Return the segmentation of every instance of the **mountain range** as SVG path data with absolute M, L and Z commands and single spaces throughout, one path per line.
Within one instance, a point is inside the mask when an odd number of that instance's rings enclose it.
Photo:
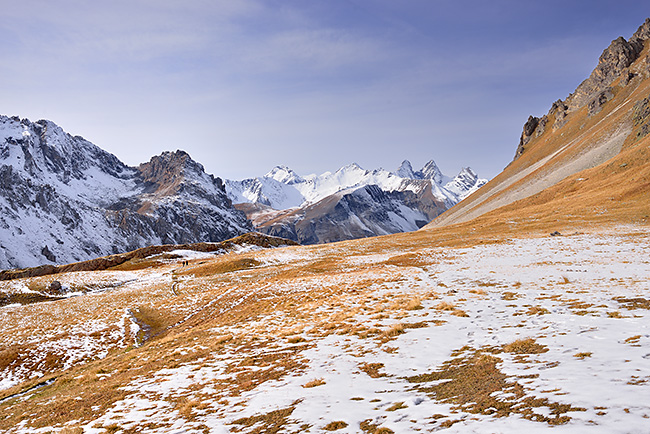
M 131 250 L 149 245 L 220 241 L 254 229 L 243 213 L 233 208 L 220 179 L 208 174 L 183 151 L 166 152 L 137 167 L 129 167 L 112 155 L 79 136 L 72 136 L 50 121 L 33 122 L 15 117 L 0 116 L 0 268 L 35 266 L 50 263 L 68 263 Z
M 10 434 L 136 432 L 273 433 L 277 432 L 404 433 L 412 432 L 485 433 L 554 432 L 647 433 L 650 413 L 650 295 L 650 18 L 628 40 L 617 38 L 603 53 L 590 77 L 565 99 L 556 101 L 546 115 L 527 118 L 513 161 L 485 186 L 417 231 L 316 246 L 290 246 L 262 234 L 242 237 L 215 251 L 204 244 L 147 249 L 117 258 L 53 268 L 50 273 L 0 273 L 9 280 L 0 280 L 0 429 Z M 139 169 L 122 167 L 111 160 L 114 175 L 105 177 L 142 185 L 146 176 Z M 374 183 L 352 190 L 362 200 L 387 193 Z M 89 169 L 82 170 L 88 179 L 69 173 L 65 186 L 91 182 Z M 34 210 L 42 209 L 36 197 L 28 196 Z M 21 153 L 19 168 L 32 168 Z
M 480 178 L 469 168 L 464 168 L 453 179 L 444 175 L 433 160 L 426 163 L 422 169 L 415 171 L 406 159 L 394 172 L 383 169 L 366 170 L 354 163 L 341 168 L 335 172 L 326 172 L 320 175 L 301 176 L 286 166 L 276 166 L 264 176 L 237 181 L 224 181 L 228 195 L 237 208 L 245 212 L 258 231 L 296 241 L 302 244 L 313 244 L 417 230 L 448 209 L 480 188 L 488 181 Z
M 81 137 L 70 135 L 53 122 L 45 120 L 34 121 L 0 115 L 0 268 L 20 268 L 82 261 L 153 245 L 220 241 L 255 230 L 305 243 L 316 243 L 364 237 L 418 229 L 484 183 L 469 169 L 464 169 L 454 180 L 444 177 L 433 161 L 415 173 L 406 160 L 395 173 L 383 170 L 367 171 L 354 164 L 345 167 L 334 173 L 301 177 L 284 166 L 277 166 L 265 176 L 241 181 L 224 181 L 209 174 L 184 151 L 165 152 L 136 167 L 127 166 L 116 157 Z

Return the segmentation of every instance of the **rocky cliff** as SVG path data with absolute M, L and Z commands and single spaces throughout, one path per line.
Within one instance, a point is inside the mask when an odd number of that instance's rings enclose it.
M 185 152 L 165 153 L 136 168 L 127 166 L 112 155 L 79 136 L 72 136 L 50 121 L 33 122 L 15 117 L 0 116 L 0 268 L 28 267 L 49 263 L 68 263 L 131 250 L 153 244 L 187 243 L 206 241 L 218 241 L 244 233 L 253 229 L 244 214 L 234 209 L 226 194 L 221 180 L 205 173 L 202 166 L 194 161 Z

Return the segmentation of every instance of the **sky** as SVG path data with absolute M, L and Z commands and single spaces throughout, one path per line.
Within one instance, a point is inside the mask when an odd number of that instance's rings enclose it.
M 469 165 L 482 177 L 493 178 L 511 161 L 527 116 L 545 114 L 555 100 L 565 98 L 596 66 L 600 53 L 618 36 L 629 38 L 650 14 L 650 3 L 637 1 L 405 0 L 115 0 L 99 2 L 84 0 L 0 0 L 0 114 L 53 121 L 73 135 L 80 135 L 131 165 L 137 165 L 166 150 L 184 149 L 210 173 L 223 178 L 240 179 L 263 175 L 276 165 L 285 164 L 301 174 L 331 172 L 354 161 L 366 169 L 396 169 L 402 160 L 409 159 L 417 170 L 432 158 L 448 176 Z

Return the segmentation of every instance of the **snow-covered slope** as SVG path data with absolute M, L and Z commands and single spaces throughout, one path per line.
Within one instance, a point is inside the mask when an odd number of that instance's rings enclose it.
M 415 192 L 422 184 L 413 181 L 430 180 L 432 188 L 431 193 L 440 200 L 446 202 L 451 206 L 466 197 L 487 181 L 479 178 L 471 169 L 465 168 L 453 179 L 442 174 L 434 161 L 430 161 L 420 170 L 414 171 L 410 162 L 406 159 L 394 173 L 385 169 L 365 170 L 355 163 L 345 166 L 334 172 L 326 172 L 320 175 L 300 176 L 286 166 L 276 166 L 264 176 L 246 179 L 241 181 L 225 180 L 227 194 L 234 203 L 258 203 L 269 206 L 277 210 L 300 207 L 315 203 L 335 193 L 354 187 L 376 185 L 386 192 L 411 190 Z
M 268 234 L 286 237 L 302 243 L 319 243 L 416 230 L 475 191 L 488 181 L 479 178 L 471 169 L 465 168 L 453 179 L 442 174 L 435 161 L 429 161 L 422 169 L 415 171 L 407 159 L 393 172 L 382 169 L 366 170 L 354 163 L 341 168 L 335 172 L 326 172 L 320 175 L 300 176 L 286 166 L 277 166 L 264 176 L 240 181 L 226 181 L 226 189 L 231 200 L 251 218 L 258 230 Z
M 183 152 L 165 153 L 136 168 L 127 166 L 116 158 L 83 138 L 67 134 L 57 125 L 49 121 L 32 122 L 14 117 L 0 116 L 0 268 L 28 267 L 51 263 L 67 263 L 155 244 L 221 240 L 249 231 L 252 227 L 243 214 L 233 208 L 221 181 L 205 173 L 202 167 Z

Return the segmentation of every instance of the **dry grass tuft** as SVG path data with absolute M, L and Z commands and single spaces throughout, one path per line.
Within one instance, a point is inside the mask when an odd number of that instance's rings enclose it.
M 406 406 L 404 402 L 397 402 L 395 403 L 386 409 L 386 411 L 396 411 L 401 409 L 408 408 L 408 406 Z
M 301 386 L 304 388 L 311 388 L 319 386 L 326 384 L 325 380 L 322 378 L 319 378 L 312 380 Z
M 442 301 L 435 306 L 435 309 L 443 311 L 453 311 L 456 307 L 453 303 L 444 301 Z
M 324 427 L 323 428 L 324 430 L 329 431 L 334 431 L 342 429 L 347 427 L 348 425 L 346 422 L 342 421 L 333 421 L 335 422 L 331 422 Z
M 415 297 L 408 302 L 406 306 L 406 310 L 412 311 L 415 310 L 419 310 L 424 309 L 424 308 L 421 303 L 421 298 L 419 297 Z
M 397 324 L 393 324 L 390 328 L 386 330 L 382 333 L 382 337 L 385 339 L 392 339 L 400 335 L 401 334 L 405 333 L 405 328 L 404 324 L 398 323 Z
M 526 313 L 526 314 L 531 315 L 543 315 L 548 314 L 551 312 L 547 309 L 539 306 L 531 306 Z
M 504 346 L 503 348 L 505 352 L 519 354 L 538 354 L 547 352 L 548 348 L 543 345 L 539 344 L 532 338 L 527 338 L 525 339 L 520 339 L 513 342 Z
M 379 425 L 372 423 L 372 419 L 368 419 L 360 422 L 360 428 L 364 433 L 369 434 L 394 434 L 394 432 L 388 428 L 384 427 L 380 427 Z
M 587 358 L 591 357 L 593 353 L 591 352 L 580 352 L 576 354 L 573 356 L 582 360 L 586 358 Z
M 360 370 L 364 372 L 372 378 L 387 377 L 387 374 L 379 372 L 384 367 L 384 363 L 364 363 L 359 366 Z

